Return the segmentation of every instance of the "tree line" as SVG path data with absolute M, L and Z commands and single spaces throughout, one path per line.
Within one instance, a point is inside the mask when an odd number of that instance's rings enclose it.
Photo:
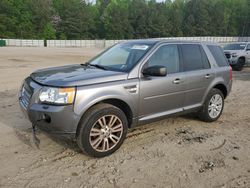
M 0 0 L 0 38 L 59 39 L 121 39 L 142 38 L 165 37 L 192 36 L 250 36 L 250 0 L 166 0 L 162 2 L 158 2 L 155 0 L 96 0 L 94 4 L 93 1 L 81 0 Z

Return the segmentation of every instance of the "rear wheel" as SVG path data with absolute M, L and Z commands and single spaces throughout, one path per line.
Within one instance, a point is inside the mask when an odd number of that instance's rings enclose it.
M 199 113 L 199 118 L 204 121 L 208 122 L 212 122 L 217 120 L 220 116 L 222 113 L 224 106 L 224 96 L 220 90 L 215 88 L 213 88 L 209 93 L 203 106 Z
M 108 104 L 98 104 L 89 110 L 84 116 L 78 130 L 77 137 L 77 142 L 81 150 L 91 156 L 96 157 L 103 157 L 111 154 L 119 148 L 123 142 L 125 138 L 127 133 L 128 125 L 127 119 L 123 111 L 116 107 L 112 105 Z

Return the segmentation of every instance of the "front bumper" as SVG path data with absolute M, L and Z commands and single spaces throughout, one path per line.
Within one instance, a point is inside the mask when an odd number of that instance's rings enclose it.
M 77 126 L 80 120 L 80 117 L 76 114 L 75 114 L 73 109 L 73 105 L 65 105 L 61 106 L 42 104 L 38 103 L 37 100 L 39 92 L 42 87 L 42 86 L 34 82 L 29 78 L 27 78 L 24 83 L 24 84 L 26 88 L 30 92 L 30 96 L 29 98 L 24 100 L 25 96 L 22 96 L 22 90 L 19 96 L 19 103 L 22 110 L 26 118 L 27 118 L 33 123 L 41 129 L 45 131 L 50 133 L 67 134 L 75 134 L 76 132 Z
M 226 52 L 224 52 L 225 55 L 230 65 L 234 65 L 237 64 L 238 59 L 237 55 L 236 57 L 234 56 L 231 55 L 233 54 Z
M 236 65 L 238 61 L 238 58 L 232 58 L 234 57 L 230 58 L 229 57 L 228 61 L 230 65 Z

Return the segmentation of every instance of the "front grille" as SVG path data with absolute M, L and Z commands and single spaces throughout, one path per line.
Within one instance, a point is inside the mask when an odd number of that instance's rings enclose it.
M 33 91 L 29 85 L 25 82 L 22 88 L 21 92 L 20 101 L 25 108 L 27 109 L 31 98 L 33 93 L 32 93 Z
M 229 53 L 225 53 L 226 58 L 229 59 L 230 59 L 231 55 Z

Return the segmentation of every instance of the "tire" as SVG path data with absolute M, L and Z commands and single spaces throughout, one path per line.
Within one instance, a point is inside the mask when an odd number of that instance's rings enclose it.
M 199 118 L 203 121 L 207 122 L 211 122 L 215 121 L 221 116 L 224 106 L 224 96 L 222 92 L 219 89 L 213 88 L 209 93 L 202 108 L 199 112 Z M 215 102 L 216 102 L 217 99 L 217 103 L 212 103 Z
M 233 69 L 233 70 L 237 71 L 241 71 L 243 68 L 245 64 L 245 60 L 243 58 L 239 58 L 237 62 L 237 64 L 232 67 Z
M 89 109 L 83 117 L 79 125 L 77 132 L 76 140 L 79 147 L 82 151 L 90 156 L 94 157 L 98 157 L 98 158 L 107 156 L 113 153 L 120 148 L 126 136 L 128 128 L 128 122 L 126 117 L 123 111 L 116 107 L 112 105 L 102 103 L 104 104 L 98 104 Z

